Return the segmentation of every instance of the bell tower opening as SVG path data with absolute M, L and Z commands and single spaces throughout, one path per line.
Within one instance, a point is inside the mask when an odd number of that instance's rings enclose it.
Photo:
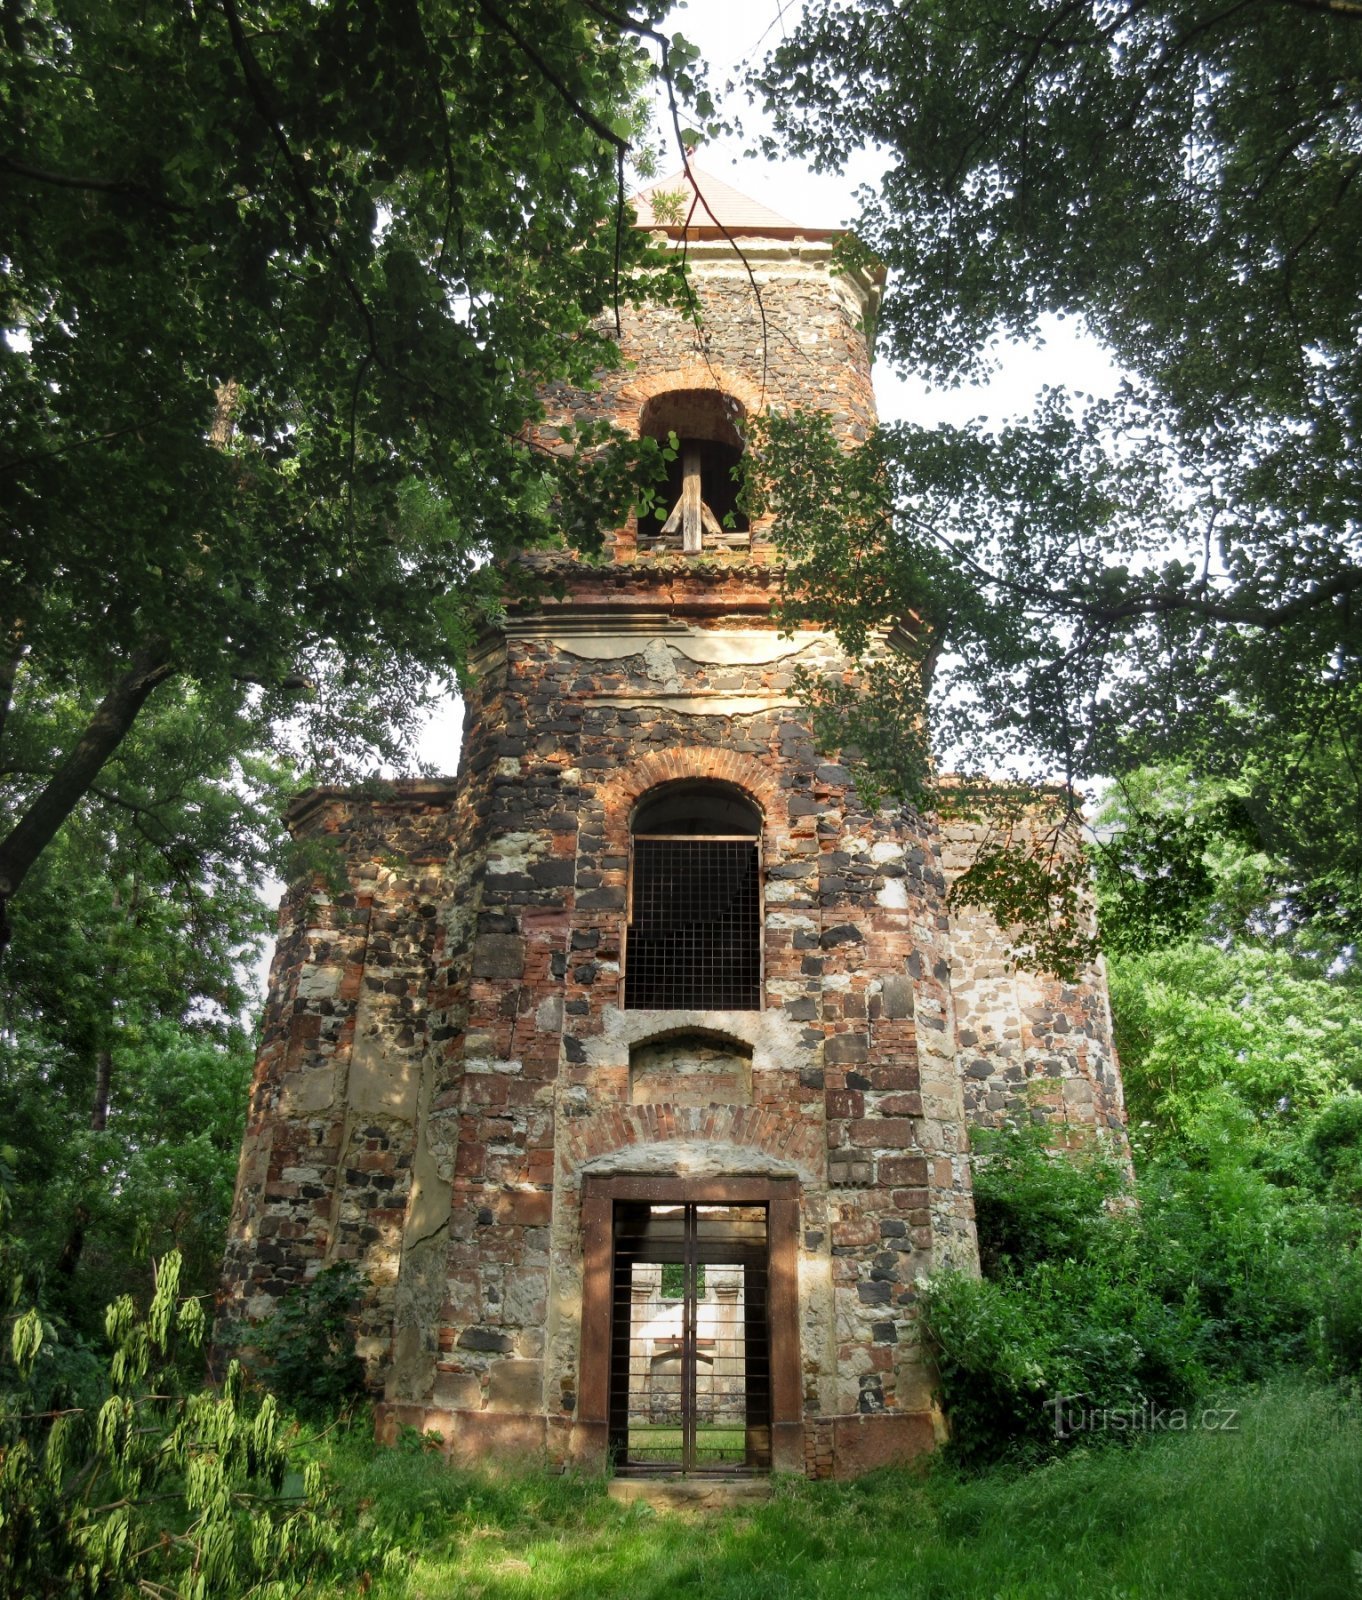
M 640 419 L 640 435 L 666 444 L 674 433 L 678 442 L 678 456 L 669 466 L 656 517 L 639 525 L 640 548 L 697 554 L 704 548 L 747 548 L 750 544 L 749 519 L 739 504 L 743 439 L 739 428 L 744 410 L 734 398 L 715 390 L 675 390 L 656 396 L 644 406 Z

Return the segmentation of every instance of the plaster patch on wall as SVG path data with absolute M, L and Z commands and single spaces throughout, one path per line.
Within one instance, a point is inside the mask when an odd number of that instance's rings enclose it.
M 754 1072 L 788 1065 L 791 1060 L 811 1054 L 802 1041 L 799 1027 L 782 1011 L 680 1011 L 626 1010 L 609 1006 L 603 1010 L 601 1033 L 583 1042 L 589 1064 L 599 1067 L 628 1067 L 632 1048 L 641 1044 L 677 1035 L 701 1033 L 713 1038 L 730 1038 L 751 1047 Z
M 775 709 L 797 709 L 800 703 L 789 696 L 775 695 L 768 697 L 697 694 L 671 694 L 663 692 L 597 696 L 591 701 L 594 706 L 639 709 L 650 708 L 684 715 L 740 717 L 768 714 Z
M 564 653 L 588 660 L 619 660 L 647 653 L 656 646 L 679 654 L 694 662 L 721 665 L 766 664 L 786 659 L 818 645 L 826 645 L 826 636 L 810 631 L 800 631 L 786 637 L 771 630 L 689 630 L 680 632 L 658 629 L 659 636 L 643 647 L 638 634 L 606 632 L 596 634 L 546 633 L 547 641 Z
M 749 1146 L 715 1141 L 679 1139 L 629 1145 L 603 1154 L 583 1164 L 581 1175 L 602 1176 L 616 1174 L 660 1175 L 685 1179 L 712 1177 L 801 1177 L 800 1169 L 789 1160 Z

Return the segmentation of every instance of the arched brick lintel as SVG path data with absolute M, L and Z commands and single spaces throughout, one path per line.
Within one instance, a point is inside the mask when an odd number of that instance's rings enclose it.
M 706 1175 L 737 1172 L 798 1175 L 806 1182 L 817 1181 L 824 1164 L 826 1135 L 822 1127 L 810 1122 L 793 1125 L 788 1108 L 717 1105 L 694 1107 L 649 1104 L 634 1106 L 617 1105 L 591 1116 L 574 1120 L 560 1134 L 559 1168 L 564 1177 L 572 1180 L 589 1171 L 646 1172 L 656 1169 L 675 1176 Z M 685 1171 L 685 1149 L 694 1145 L 695 1174 Z
M 783 791 L 765 765 L 750 756 L 718 747 L 677 746 L 639 759 L 602 783 L 598 792 L 605 809 L 611 845 L 616 851 L 626 847 L 629 820 L 638 801 L 653 789 L 670 782 L 690 780 L 728 783 L 743 791 L 761 810 L 766 844 L 772 846 L 782 843 L 789 826 Z
M 728 396 L 738 401 L 747 415 L 757 414 L 764 409 L 763 393 L 759 387 L 718 363 L 697 361 L 664 371 L 638 375 L 619 388 L 620 401 L 637 407 L 636 426 L 647 403 L 658 396 L 678 391 L 710 391 Z

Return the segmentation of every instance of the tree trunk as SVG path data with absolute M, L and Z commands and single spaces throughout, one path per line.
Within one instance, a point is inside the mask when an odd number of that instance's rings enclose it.
M 70 1226 L 55 1268 L 57 1276 L 68 1281 L 74 1276 L 82 1253 L 87 1227 L 92 1213 L 83 1199 L 75 1206 Z M 90 1118 L 91 1131 L 98 1133 L 105 1131 L 108 1123 L 111 1089 L 112 1056 L 109 1048 L 100 1048 L 96 1053 L 96 1080 Z
M 23 879 L 89 788 L 130 729 L 141 708 L 154 689 L 175 672 L 162 647 L 150 645 L 137 652 L 129 666 L 105 696 L 74 748 L 0 844 L 0 961 L 9 942 L 8 903 L 21 886 Z

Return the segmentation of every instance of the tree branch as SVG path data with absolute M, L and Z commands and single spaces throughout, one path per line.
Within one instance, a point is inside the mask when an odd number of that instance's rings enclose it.
M 243 76 L 256 109 L 270 131 L 290 174 L 294 190 L 303 207 L 307 220 L 324 252 L 331 261 L 367 329 L 369 348 L 375 359 L 383 366 L 378 350 L 377 331 L 372 313 L 362 293 L 342 259 L 336 243 L 320 217 L 306 175 L 272 107 L 273 90 L 255 58 L 245 34 L 235 0 L 220 0 Z
M 628 142 L 600 119 L 574 95 L 566 83 L 516 27 L 488 0 L 479 0 L 480 9 L 489 20 L 512 40 L 569 107 L 593 132 L 613 146 L 616 154 L 617 192 L 614 265 L 612 290 L 616 335 L 622 334 L 619 292 L 620 263 L 622 254 L 623 218 L 625 199 L 625 157 L 630 147 Z
M 4 839 L 0 841 L 0 959 L 9 940 L 8 903 L 43 850 L 50 843 L 130 729 L 146 700 L 157 686 L 176 672 L 161 645 L 141 648 L 97 708 L 73 749 Z
M 0 169 L 42 185 L 88 192 L 116 194 L 141 201 L 155 208 L 179 215 L 187 215 L 189 208 L 177 204 L 155 194 L 144 186 L 127 180 L 68 175 L 35 166 L 8 154 L 0 154 Z
M 488 0 L 479 0 L 479 8 L 492 24 L 511 39 L 568 106 L 590 129 L 620 152 L 628 151 L 628 142 L 616 133 L 577 98 L 563 79 L 515 25 Z

